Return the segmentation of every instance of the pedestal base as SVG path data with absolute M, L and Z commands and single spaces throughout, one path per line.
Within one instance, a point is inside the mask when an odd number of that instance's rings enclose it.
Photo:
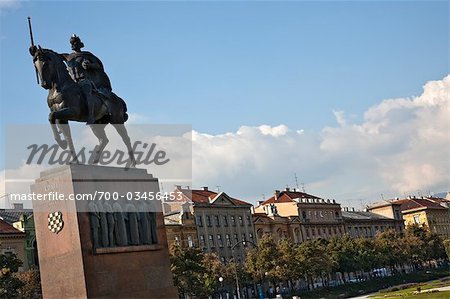
M 163 218 L 159 202 L 154 202 L 159 209 L 156 213 L 157 244 L 132 246 L 94 248 L 89 214 L 85 208 L 87 203 L 74 200 L 41 200 L 33 202 L 34 216 L 43 294 L 43 298 L 178 298 L 177 288 L 173 285 Z M 41 173 L 41 177 L 31 186 L 31 191 L 37 194 L 63 194 L 67 198 L 72 194 L 92 194 L 96 191 L 125 193 L 130 192 L 159 192 L 158 180 L 144 170 L 84 165 L 69 165 Z M 59 212 L 57 221 L 62 222 L 49 223 L 49 214 Z

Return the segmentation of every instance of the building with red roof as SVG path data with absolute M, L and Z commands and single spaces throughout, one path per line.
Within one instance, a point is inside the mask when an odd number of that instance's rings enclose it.
M 195 219 L 195 225 L 197 236 L 189 240 L 199 240 L 194 246 L 201 248 L 206 252 L 215 252 L 223 262 L 228 261 L 234 258 L 239 261 L 243 261 L 247 248 L 251 248 L 249 244 L 256 243 L 255 234 L 252 217 L 252 205 L 242 200 L 234 198 L 223 192 L 214 192 L 205 187 L 198 189 L 183 188 L 178 185 L 175 190 L 172 192 L 174 199 L 164 203 L 165 222 L 169 243 L 173 241 L 182 244 L 193 244 L 188 240 L 183 240 L 182 234 L 172 229 L 169 218 L 173 218 L 172 214 L 182 211 L 185 217 L 188 212 L 190 219 Z M 186 220 L 184 225 L 188 226 L 189 222 Z
M 17 258 L 18 258 L 22 261 L 24 266 L 26 265 L 25 244 L 25 233 L 15 228 L 10 224 L 0 218 L 0 254 L 16 254 Z
M 383 203 L 379 203 L 369 207 L 369 210 L 376 213 L 386 211 L 390 208 L 395 209 L 401 216 L 404 220 L 406 226 L 416 224 L 426 226 L 433 232 L 438 234 L 444 238 L 450 238 L 450 202 L 448 199 L 430 196 L 424 197 L 409 196 L 409 197 L 401 199 L 398 198 L 384 201 Z
M 284 235 L 290 237 L 293 241 L 297 243 L 316 238 L 321 238 L 328 239 L 334 236 L 341 236 L 345 233 L 345 229 L 340 206 L 334 199 L 326 199 L 293 189 L 287 188 L 283 191 L 275 190 L 274 195 L 265 201 L 261 201 L 255 209 L 254 221 L 255 225 L 255 229 L 258 236 L 264 233 L 270 232 L 275 238 L 279 238 Z M 287 217 L 284 221 L 278 217 Z

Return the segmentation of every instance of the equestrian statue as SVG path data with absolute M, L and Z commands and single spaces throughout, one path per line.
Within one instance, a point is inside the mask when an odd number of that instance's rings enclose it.
M 128 119 L 126 103 L 113 92 L 109 78 L 105 72 L 102 62 L 93 54 L 87 51 L 81 51 L 84 45 L 79 36 L 74 34 L 69 38 L 72 50 L 71 54 L 63 53 L 58 53 L 50 49 L 46 49 L 34 45 L 31 28 L 30 18 L 29 20 L 31 43 L 29 51 L 32 56 L 38 80 L 43 88 L 48 90 L 47 103 L 50 110 L 49 119 L 55 140 L 62 149 L 69 149 L 72 156 L 72 162 L 79 163 L 74 147 L 68 121 L 87 122 L 99 142 L 94 149 L 94 157 L 91 162 L 95 164 L 99 161 L 102 153 L 108 142 L 105 130 L 106 124 L 111 124 L 121 137 L 127 148 L 131 165 L 135 166 L 136 162 L 134 156 L 129 136 L 124 124 Z M 60 138 L 62 133 L 64 139 Z

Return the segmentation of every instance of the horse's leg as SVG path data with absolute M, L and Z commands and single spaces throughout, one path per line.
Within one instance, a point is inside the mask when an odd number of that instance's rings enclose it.
M 131 164 L 130 162 L 131 167 L 135 167 L 136 163 L 136 162 L 131 144 L 130 138 L 124 124 L 112 124 L 118 133 L 120 135 L 128 150 L 129 157 Z
M 92 161 L 93 164 L 97 164 L 103 151 L 107 144 L 108 144 L 109 140 L 106 135 L 105 130 L 105 128 L 106 124 L 95 124 L 89 126 L 93 132 L 94 134 L 98 139 L 99 140 L 99 144 L 95 146 L 94 151 L 94 158 Z
M 77 109 L 69 108 L 63 108 L 57 111 L 52 111 L 49 116 L 49 120 L 52 124 L 52 121 L 61 120 L 70 120 L 77 119 L 78 113 L 79 112 L 75 110 Z
M 65 138 L 65 140 L 69 148 L 72 157 L 72 161 L 70 162 L 74 163 L 79 164 L 79 162 L 75 150 L 72 139 L 70 127 L 67 120 L 57 120 L 56 124 L 63 134 Z
M 62 149 L 66 149 L 67 148 L 67 144 L 66 140 L 62 140 L 60 135 L 61 133 L 58 129 L 57 124 L 59 121 L 60 120 L 55 120 L 53 121 L 54 122 L 50 121 L 50 126 L 51 126 L 54 138 L 57 143 Z

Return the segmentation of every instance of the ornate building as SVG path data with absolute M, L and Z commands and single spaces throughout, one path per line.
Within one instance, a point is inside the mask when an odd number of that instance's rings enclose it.
M 213 252 L 217 254 L 222 262 L 228 261 L 233 258 L 239 261 L 243 261 L 249 242 L 244 241 L 256 242 L 255 232 L 254 230 L 251 211 L 252 205 L 246 202 L 230 197 L 224 192 L 214 192 L 205 187 L 200 190 L 184 188 L 178 185 L 174 191 L 177 199 L 164 204 L 164 208 L 166 216 L 166 223 L 169 223 L 169 219 L 174 212 L 178 212 L 184 208 L 187 204 L 191 205 L 188 210 L 190 215 L 195 221 L 195 226 L 197 234 L 198 246 L 206 252 Z M 168 237 L 170 233 L 173 242 L 176 241 L 177 231 L 178 229 L 170 225 L 166 226 Z
M 20 267 L 20 270 L 27 268 L 27 263 L 25 249 L 25 233 L 15 228 L 4 220 L 0 219 L 0 254 L 16 254 L 17 258 L 21 260 L 23 263 L 22 267 Z
M 269 232 L 277 238 L 284 236 L 289 237 L 295 242 L 299 243 L 309 239 L 320 238 L 328 239 L 334 236 L 341 236 L 345 233 L 345 229 L 340 206 L 335 200 L 326 199 L 287 188 L 282 191 L 276 190 L 272 197 L 262 202 L 255 208 L 255 226 L 258 235 Z
M 378 232 L 382 232 L 391 229 L 401 232 L 404 228 L 403 221 L 402 219 L 398 219 L 390 218 L 385 216 L 370 212 L 364 211 L 355 211 L 355 209 L 344 208 L 342 212 L 342 218 L 343 216 L 346 231 L 350 236 L 354 238 L 361 237 L 374 237 Z
M 438 234 L 445 239 L 450 238 L 450 211 L 449 207 L 450 201 L 442 198 L 428 197 L 419 197 L 411 196 L 407 198 L 393 201 L 401 205 L 401 211 L 406 224 L 406 225 L 413 224 L 425 225 L 433 232 Z
M 195 218 L 190 208 L 192 206 L 186 203 L 184 206 L 180 206 L 181 210 L 169 212 L 164 214 L 164 220 L 166 231 L 169 249 L 175 244 L 184 247 L 198 247 L 199 243 L 198 242 L 197 231 L 196 227 Z

